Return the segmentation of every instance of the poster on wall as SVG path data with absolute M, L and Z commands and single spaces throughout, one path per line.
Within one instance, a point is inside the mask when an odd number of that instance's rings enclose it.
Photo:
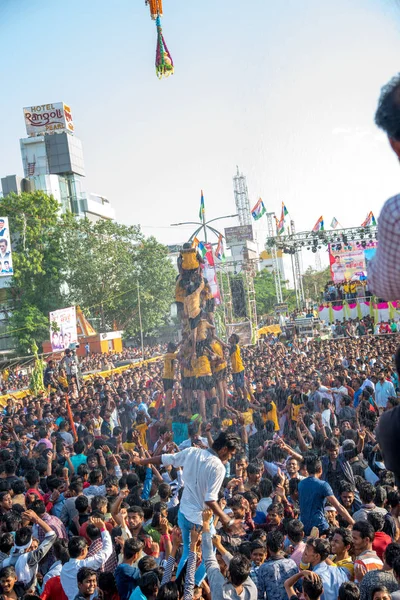
M 211 244 L 204 244 L 207 252 L 204 258 L 205 262 L 204 265 L 203 276 L 207 279 L 209 284 L 211 288 L 212 293 L 215 300 L 215 304 L 218 305 L 221 303 L 220 291 L 218 286 L 216 269 L 215 267 L 213 250 Z
M 348 281 L 365 281 L 367 278 L 367 267 L 368 263 L 373 257 L 376 251 L 377 245 L 377 241 L 365 241 L 365 247 L 359 242 L 349 242 L 329 245 L 329 255 L 331 276 L 333 283 L 338 284 Z
M 7 217 L 0 217 L 0 276 L 3 277 L 12 276 L 13 274 L 12 252 L 10 235 L 8 219 Z
M 50 338 L 53 351 L 64 350 L 70 347 L 70 345 L 78 342 L 77 330 L 76 311 L 75 306 L 65 308 L 49 313 L 50 327 Z

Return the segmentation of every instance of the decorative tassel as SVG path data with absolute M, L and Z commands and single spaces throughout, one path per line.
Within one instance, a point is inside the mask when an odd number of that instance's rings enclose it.
M 164 39 L 162 31 L 160 15 L 158 15 L 156 19 L 157 35 L 156 59 L 155 63 L 156 73 L 159 79 L 163 77 L 167 77 L 174 73 L 174 66 L 172 58 L 170 54 L 167 46 Z

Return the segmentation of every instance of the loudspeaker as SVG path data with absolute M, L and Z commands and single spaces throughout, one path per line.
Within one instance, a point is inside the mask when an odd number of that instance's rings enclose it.
M 247 309 L 246 296 L 245 292 L 243 279 L 240 277 L 230 277 L 230 285 L 232 297 L 232 301 L 233 311 L 235 317 L 247 317 Z

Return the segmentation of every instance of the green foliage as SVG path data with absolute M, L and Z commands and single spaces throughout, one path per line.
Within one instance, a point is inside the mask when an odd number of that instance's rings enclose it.
M 99 318 L 101 329 L 112 329 L 115 325 L 118 329 L 122 329 L 130 336 L 136 336 L 140 332 L 138 306 L 138 282 L 139 286 L 143 329 L 146 336 L 151 334 L 166 321 L 173 298 L 175 271 L 168 257 L 168 250 L 153 238 L 144 238 L 138 227 L 130 227 L 107 221 L 90 222 L 86 219 L 74 221 L 74 228 L 68 227 L 69 235 L 64 240 L 63 250 L 68 268 L 66 279 L 69 302 L 80 304 L 86 315 Z
M 57 202 L 42 192 L 23 193 L 19 196 L 12 194 L 0 200 L 0 215 L 9 217 L 13 252 L 13 261 L 14 275 L 11 279 L 10 295 L 11 299 L 11 314 L 8 325 L 8 331 L 12 331 L 18 343 L 17 351 L 26 355 L 35 340 L 40 342 L 48 338 L 48 311 L 63 307 L 63 296 L 61 290 L 61 284 L 64 278 L 65 264 L 63 260 L 61 249 L 62 224 L 59 218 Z
M 330 266 L 321 271 L 315 271 L 312 267 L 308 267 L 303 276 L 303 287 L 305 296 L 311 298 L 313 301 L 318 302 L 321 300 L 321 292 L 323 291 L 326 284 L 331 281 Z
M 32 352 L 35 359 L 34 368 L 31 375 L 30 380 L 30 389 L 32 393 L 36 396 L 45 389 L 43 376 L 45 367 L 46 366 L 43 360 L 39 359 L 38 354 L 38 348 L 35 341 L 32 346 Z
M 273 274 L 266 269 L 264 269 L 257 274 L 254 280 L 255 293 L 256 297 L 257 313 L 260 318 L 263 315 L 272 314 L 274 311 L 274 306 L 277 301 Z M 289 310 L 294 310 L 296 307 L 296 299 L 294 290 L 288 290 L 285 285 L 285 282 L 281 281 L 282 289 L 283 302 L 288 303 Z
M 78 219 L 71 214 L 60 215 L 59 206 L 55 199 L 42 192 L 8 196 L 0 200 L 0 215 L 9 217 L 13 252 L 14 275 L 10 280 L 7 329 L 17 341 L 17 352 L 25 355 L 29 353 L 34 343 L 41 347 L 41 343 L 49 337 L 48 313 L 71 304 L 79 304 L 86 312 L 87 316 L 98 317 L 102 331 L 112 329 L 114 325 L 132 335 L 137 335 L 139 330 L 137 285 L 139 281 L 144 334 L 154 333 L 166 321 L 173 298 L 175 271 L 168 257 L 168 250 L 153 238 L 144 238 L 138 227 L 130 227 L 103 220 L 93 223 L 86 219 Z

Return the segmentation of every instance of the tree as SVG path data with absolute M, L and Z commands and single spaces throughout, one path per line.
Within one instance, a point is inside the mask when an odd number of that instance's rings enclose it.
M 313 301 L 318 302 L 321 300 L 321 294 L 323 291 L 326 284 L 331 281 L 331 275 L 329 266 L 322 271 L 318 271 L 314 270 L 310 265 L 303 275 L 303 287 L 305 296 L 311 298 Z
M 257 274 L 254 280 L 255 293 L 256 297 L 257 313 L 259 316 L 274 313 L 274 305 L 277 303 L 275 286 L 273 274 L 266 269 L 264 269 Z M 288 290 L 285 285 L 285 282 L 281 280 L 283 302 L 287 303 L 290 311 L 296 308 L 296 299 L 294 290 Z
M 9 223 L 13 254 L 12 254 L 14 275 L 10 277 L 8 293 L 9 301 L 8 325 L 7 329 L 17 342 L 17 351 L 24 354 L 30 351 L 35 342 L 39 344 L 48 337 L 48 312 L 64 306 L 64 298 L 61 287 L 65 274 L 65 263 L 61 247 L 62 223 L 59 217 L 59 206 L 55 199 L 39 191 L 34 193 L 11 194 L 0 199 L 0 215 L 9 217 Z
M 114 222 L 104 220 L 93 223 L 86 219 L 75 221 L 72 229 L 70 220 L 74 218 L 70 215 L 63 218 L 67 225 L 68 235 L 63 241 L 67 265 L 66 280 L 69 302 L 81 305 L 86 314 L 99 317 L 101 330 L 122 329 L 129 335 L 136 336 L 140 330 L 138 314 L 138 292 L 140 297 L 143 330 L 145 334 L 151 334 L 166 321 L 173 298 L 174 282 L 176 274 L 168 256 L 168 250 L 153 237 L 145 238 L 138 227 L 122 225 Z

